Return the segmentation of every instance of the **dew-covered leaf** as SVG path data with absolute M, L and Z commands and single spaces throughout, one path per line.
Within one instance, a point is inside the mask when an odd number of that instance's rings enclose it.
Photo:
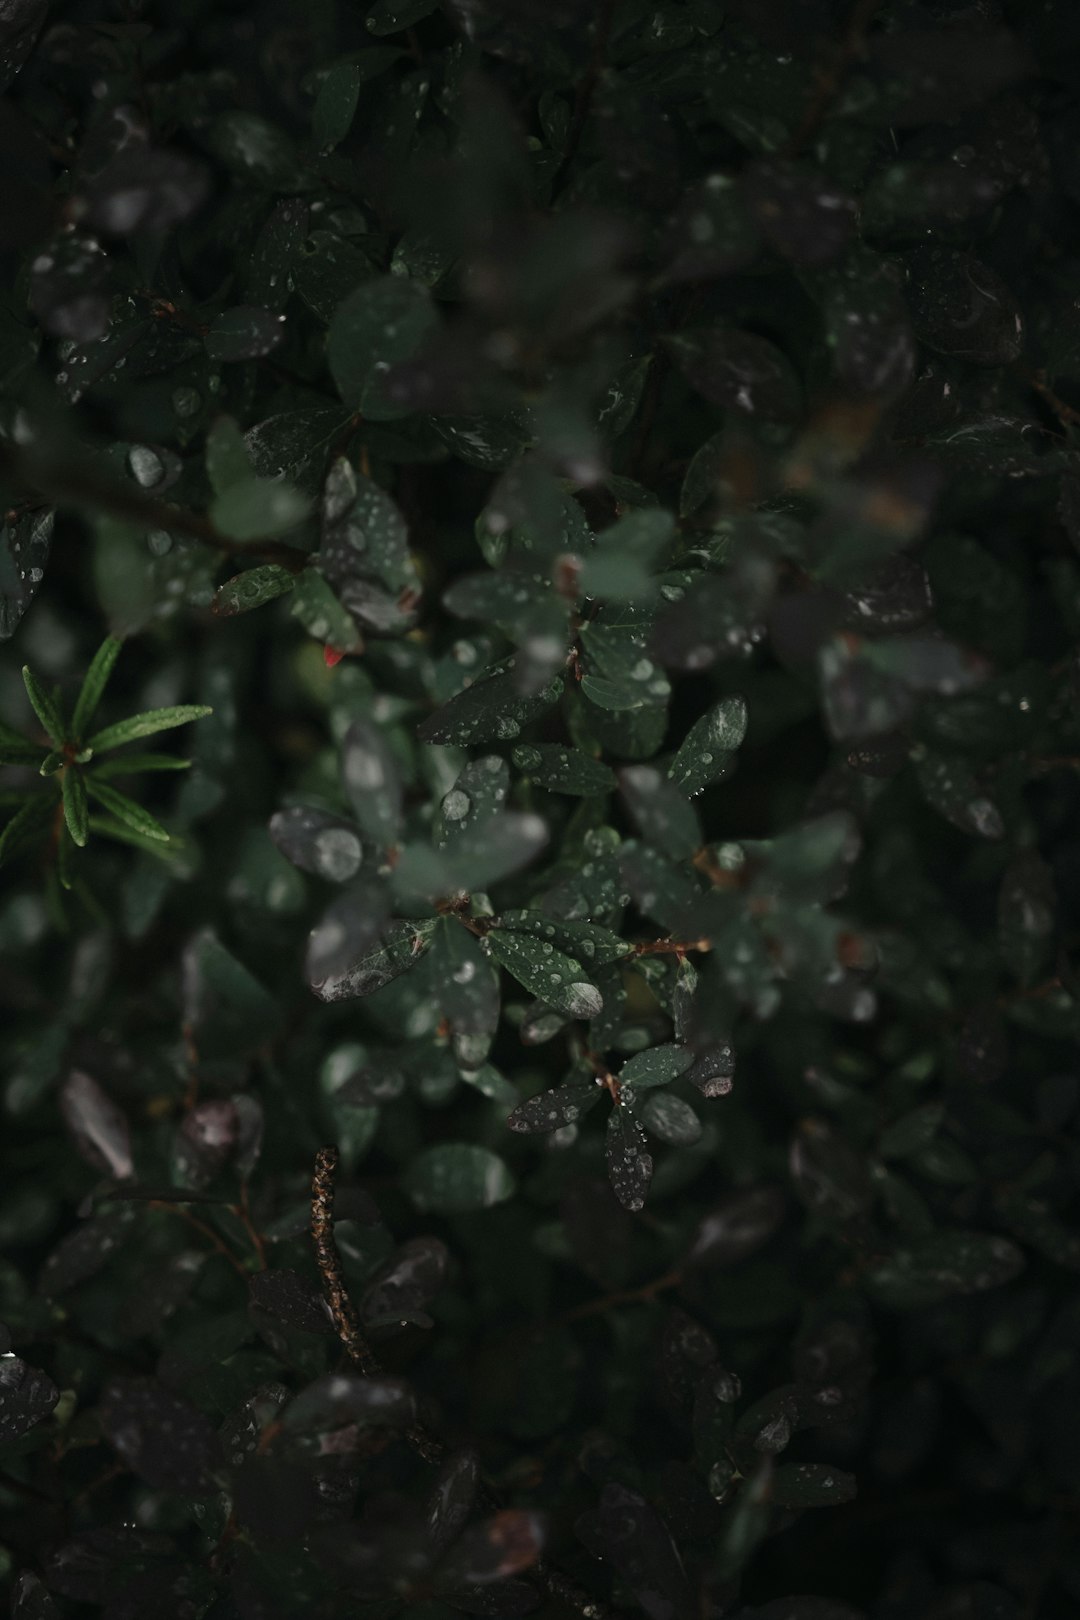
M 49 557 L 55 514 L 51 507 L 31 513 L 6 517 L 0 530 L 0 639 L 6 639 L 12 636 L 40 586 Z
M 573 1018 L 593 1018 L 602 1008 L 602 997 L 578 961 L 564 953 L 548 941 L 521 934 L 504 927 L 492 927 L 484 936 L 482 948 L 519 981 L 533 996 Z
M 444 1286 L 450 1267 L 450 1253 L 439 1239 L 431 1236 L 420 1236 L 408 1240 L 399 1246 L 368 1282 L 359 1302 L 360 1315 L 368 1326 L 388 1327 L 410 1323 L 425 1326 L 432 1325 L 425 1307 Z
M 524 728 L 558 700 L 563 688 L 562 676 L 557 676 L 539 692 L 524 696 L 517 690 L 512 667 L 486 675 L 451 699 L 419 725 L 416 734 L 424 742 L 461 746 L 516 739 Z
M 643 1126 L 627 1103 L 623 1102 L 611 1110 L 606 1131 L 606 1157 L 609 1181 L 616 1198 L 624 1208 L 633 1211 L 643 1208 L 653 1169 L 653 1161 L 646 1147 L 647 1138 Z
M 447 1142 L 424 1150 L 413 1159 L 405 1173 L 405 1186 L 419 1209 L 447 1215 L 464 1213 L 490 1207 L 510 1197 L 515 1187 L 514 1177 L 502 1159 L 488 1149 L 467 1142 Z
M 687 734 L 668 769 L 668 775 L 678 788 L 691 797 L 712 782 L 721 779 L 730 768 L 733 753 L 742 742 L 747 726 L 747 709 L 742 697 L 722 698 L 712 709 L 698 719 Z
M 293 590 L 296 583 L 296 575 L 278 564 L 266 564 L 241 572 L 223 583 L 218 589 L 211 610 L 218 616 L 229 617 L 253 610 Z
M 620 1085 L 632 1085 L 637 1090 L 666 1085 L 683 1073 L 694 1063 L 694 1053 L 679 1044 L 667 1043 L 636 1054 L 625 1062 L 619 1074 Z
M 273 814 L 269 824 L 270 835 L 277 847 L 296 867 L 335 883 L 345 882 L 354 877 L 363 863 L 363 846 L 359 832 L 349 821 L 320 810 L 303 806 L 293 806 Z
M 363 945 L 352 945 L 345 913 L 355 910 L 355 903 L 346 895 L 312 932 L 307 955 L 308 982 L 321 1001 L 336 1001 L 370 995 L 414 968 L 430 947 L 438 919 L 391 919 L 383 923 L 381 915 L 358 917 L 354 940 L 364 939 Z
M 580 749 L 552 744 L 518 745 L 513 752 L 514 765 L 529 776 L 541 787 L 548 791 L 575 796 L 588 797 L 613 791 L 617 780 L 610 767 Z
M 568 1124 L 574 1124 L 600 1100 L 601 1089 L 592 1078 L 571 1078 L 557 1088 L 545 1091 L 519 1104 L 506 1119 L 509 1129 L 522 1133 L 539 1133 L 557 1130 Z
M 615 931 L 590 921 L 571 919 L 556 911 L 523 908 L 505 910 L 496 918 L 499 926 L 541 941 L 553 944 L 565 953 L 588 965 L 590 969 L 601 967 L 627 956 L 632 949 Z
M 5 1445 L 20 1438 L 49 1415 L 58 1402 L 60 1392 L 46 1373 L 30 1365 L 10 1351 L 0 1355 L 0 1444 Z

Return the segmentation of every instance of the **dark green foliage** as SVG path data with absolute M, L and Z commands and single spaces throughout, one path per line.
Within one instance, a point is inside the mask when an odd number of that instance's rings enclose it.
M 0 640 L 0 1580 L 14 1620 L 452 1620 L 454 1614 L 619 1620 L 1072 1620 L 1080 1600 L 1078 1319 L 1080 947 L 1080 63 L 1075 0 L 316 0 L 316 4 L 10 0 L 0 11 Z

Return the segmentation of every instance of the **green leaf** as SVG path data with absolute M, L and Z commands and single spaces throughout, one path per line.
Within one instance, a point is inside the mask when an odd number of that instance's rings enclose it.
M 82 738 L 99 705 L 109 678 L 123 644 L 118 638 L 108 637 L 98 650 L 88 670 L 77 698 L 72 718 L 72 735 L 77 740 Z
M 559 675 L 537 693 L 523 697 L 516 688 L 512 670 L 505 669 L 488 674 L 465 689 L 420 724 L 416 733 L 422 742 L 462 745 L 513 740 L 530 723 L 556 702 L 563 690 L 563 679 Z
M 648 1097 L 642 1107 L 641 1119 L 647 1130 L 670 1145 L 689 1146 L 699 1141 L 702 1135 L 702 1124 L 694 1109 L 682 1099 L 672 1094 L 664 1093 Z
M 693 796 L 728 772 L 734 755 L 745 735 L 748 717 L 745 702 L 740 696 L 724 697 L 694 724 L 681 745 L 668 769 L 668 777 L 687 795 Z
M 36 745 L 0 721 L 0 763 L 5 765 L 40 764 L 42 753 L 40 745 Z
M 290 611 L 314 638 L 342 654 L 362 650 L 363 642 L 359 628 L 351 615 L 338 599 L 331 587 L 317 570 L 309 567 L 298 576 Z
M 587 596 L 620 601 L 632 601 L 651 598 L 657 592 L 652 570 L 660 554 L 669 543 L 675 531 L 675 521 L 671 514 L 658 508 L 647 508 L 627 513 L 614 525 L 598 535 L 593 548 L 584 555 L 580 578 L 581 589 Z
M 504 910 L 496 920 L 497 926 L 552 944 L 593 969 L 626 958 L 633 948 L 612 930 L 592 922 L 567 918 L 563 913 L 531 908 Z
M 218 533 L 234 541 L 243 542 L 272 538 L 294 529 L 310 513 L 310 502 L 300 491 L 287 483 L 268 479 L 249 478 L 245 481 L 233 483 L 222 493 L 216 496 L 209 509 L 209 519 Z
M 86 784 L 78 767 L 67 766 L 61 776 L 61 788 L 65 821 L 72 839 L 77 846 L 84 847 L 88 837 L 88 812 Z
M 293 590 L 296 584 L 296 574 L 278 564 L 266 564 L 247 570 L 232 577 L 219 586 L 211 610 L 217 615 L 223 617 L 233 616 L 253 610 Z
M 279 1025 L 280 1006 L 251 972 L 224 947 L 212 929 L 204 928 L 189 941 L 183 955 L 183 1014 L 201 1059 L 230 1057 L 245 1053 L 264 1043 Z M 132 836 L 140 836 L 131 828 Z
M 675 785 L 651 765 L 625 766 L 619 774 L 620 789 L 632 816 L 646 842 L 672 858 L 678 860 L 691 858 L 701 845 L 701 833 L 696 815 Z
M 426 288 L 398 277 L 388 276 L 368 282 L 354 291 L 338 307 L 327 334 L 327 357 L 334 381 L 343 402 L 374 420 L 388 420 L 408 414 L 409 407 L 398 406 L 387 392 L 383 375 L 388 368 L 411 357 L 438 325 L 438 316 Z
M 613 1191 L 620 1204 L 629 1211 L 638 1211 L 643 1207 L 653 1171 L 653 1161 L 647 1150 L 644 1128 L 627 1103 L 623 1102 L 612 1109 L 606 1129 L 606 1156 L 609 1180 Z
M 508 1117 L 506 1123 L 511 1130 L 528 1134 L 550 1132 L 569 1124 L 576 1124 L 581 1117 L 599 1102 L 603 1089 L 594 1078 L 569 1078 L 563 1085 L 540 1093 L 518 1104 Z
M 87 776 L 98 780 L 134 774 L 186 770 L 191 768 L 192 760 L 161 753 L 146 752 L 146 753 L 124 755 L 108 760 L 94 761 L 87 769 Z
M 370 995 L 414 968 L 431 946 L 438 918 L 394 919 L 385 925 L 376 941 L 366 947 L 344 968 L 312 983 L 312 988 L 321 1001 L 336 1001 Z
M 519 745 L 513 752 L 513 763 L 546 790 L 576 796 L 586 797 L 611 792 L 617 784 L 615 775 L 610 767 L 579 749 L 553 744 Z
M 357 109 L 361 79 L 358 65 L 346 62 L 337 64 L 330 68 L 320 85 L 312 114 L 312 126 L 316 143 L 323 153 L 329 152 L 348 135 Z
M 45 731 L 53 743 L 59 747 L 67 740 L 67 731 L 58 706 L 51 695 L 47 693 L 28 666 L 24 666 L 22 672 L 24 684 L 32 706 Z
M 252 477 L 252 463 L 244 436 L 233 417 L 218 416 L 207 433 L 205 453 L 206 470 L 211 487 L 216 495 L 221 496 L 234 485 L 248 483 Z
M 99 777 L 89 776 L 85 783 L 86 790 L 104 806 L 119 822 L 145 837 L 162 842 L 169 842 L 170 834 L 154 817 L 136 802 L 121 792 L 101 781 Z
M 66 764 L 67 757 L 63 750 L 52 750 L 40 762 L 38 774 L 44 777 L 53 775 Z
M 85 747 L 94 753 L 101 753 L 139 739 L 184 725 L 212 714 L 214 709 L 205 705 L 178 705 L 143 712 L 105 728 L 89 739 Z
M 403 825 L 403 789 L 395 757 L 381 729 L 372 720 L 358 716 L 349 727 L 342 744 L 342 776 L 344 788 L 359 826 L 372 842 L 384 849 L 397 845 Z
M 532 995 L 573 1018 L 586 1019 L 594 1017 L 602 1008 L 602 995 L 589 980 L 581 964 L 546 942 L 494 926 L 484 936 L 481 947 L 511 973 Z
M 631 1085 L 637 1090 L 666 1085 L 686 1071 L 694 1061 L 694 1052 L 677 1044 L 670 1043 L 650 1048 L 631 1057 L 622 1067 L 619 1073 L 620 1086 Z
M 488 1149 L 466 1142 L 447 1142 L 421 1152 L 410 1162 L 404 1178 L 406 1188 L 419 1209 L 449 1216 L 488 1208 L 509 1198 L 515 1189 L 514 1177 L 502 1159 Z

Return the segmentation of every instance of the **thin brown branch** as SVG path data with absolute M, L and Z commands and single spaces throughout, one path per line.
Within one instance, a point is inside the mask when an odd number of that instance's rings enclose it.
M 149 1200 L 146 1207 L 174 1215 L 183 1220 L 203 1237 L 230 1265 L 246 1282 L 250 1273 L 232 1250 L 210 1226 L 181 1205 L 155 1199 Z
M 240 1222 L 254 1249 L 258 1262 L 258 1268 L 263 1271 L 268 1267 L 264 1240 L 253 1221 L 250 1213 L 248 1187 L 248 1182 L 244 1178 L 241 1182 L 241 1197 L 238 1205 L 231 1205 L 230 1208 Z
M 312 1184 L 311 1232 L 324 1292 L 339 1336 L 350 1358 L 365 1376 L 378 1376 L 381 1370 L 379 1362 L 362 1331 L 357 1313 L 348 1294 L 341 1259 L 333 1234 L 334 1182 L 339 1156 L 336 1147 L 328 1146 L 318 1150 Z
M 580 1320 L 596 1315 L 604 1314 L 612 1308 L 620 1305 L 637 1303 L 648 1304 L 655 1303 L 657 1295 L 679 1286 L 684 1279 L 681 1270 L 676 1269 L 637 1287 L 613 1292 L 586 1302 L 570 1310 L 556 1320 L 563 1323 Z

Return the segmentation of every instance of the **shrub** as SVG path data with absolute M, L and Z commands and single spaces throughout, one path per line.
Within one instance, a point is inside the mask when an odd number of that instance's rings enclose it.
M 375 0 L 371 6 L 11 0 L 0 17 L 2 321 L 0 675 L 4 1170 L 0 1196 L 0 1563 L 16 1619 L 190 1620 L 645 1614 L 649 1620 L 1057 1620 L 1080 1600 L 1077 1268 L 1080 588 L 1077 21 L 1067 0 L 857 0 Z

